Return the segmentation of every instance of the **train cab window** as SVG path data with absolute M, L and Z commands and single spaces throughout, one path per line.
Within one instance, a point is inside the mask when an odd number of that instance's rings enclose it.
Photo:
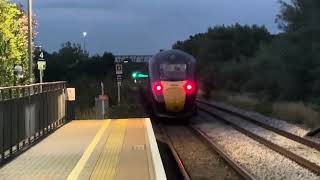
M 176 81 L 185 80 L 187 77 L 187 65 L 185 64 L 160 64 L 160 79 L 163 80 L 167 80 Z

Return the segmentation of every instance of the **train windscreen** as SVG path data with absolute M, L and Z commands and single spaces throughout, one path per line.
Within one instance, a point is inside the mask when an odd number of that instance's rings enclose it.
M 185 80 L 187 77 L 187 65 L 185 64 L 160 64 L 160 79 L 164 81 L 176 81 Z

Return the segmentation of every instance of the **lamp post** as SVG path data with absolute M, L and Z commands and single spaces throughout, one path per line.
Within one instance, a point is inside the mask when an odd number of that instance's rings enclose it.
M 83 45 L 84 43 L 83 48 L 84 46 L 84 54 L 86 51 L 86 40 L 87 32 L 83 32 L 84 41 Z
M 24 77 L 23 74 L 23 67 L 20 65 L 15 65 L 14 68 L 14 86 L 18 85 L 17 84 L 17 80 L 18 82 L 19 85 L 19 80 Z
M 32 74 L 33 68 L 33 59 L 32 40 L 33 33 L 32 20 L 32 0 L 28 0 L 28 45 L 29 61 L 29 74 L 30 84 L 34 83 L 33 82 L 33 72 Z

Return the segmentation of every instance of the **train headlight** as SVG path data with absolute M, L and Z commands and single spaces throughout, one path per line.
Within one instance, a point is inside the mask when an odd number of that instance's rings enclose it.
M 193 94 L 195 92 L 196 88 L 196 86 L 194 82 L 192 81 L 187 81 L 185 85 L 184 84 L 184 89 L 187 95 L 188 94 Z
M 153 89 L 154 93 L 158 95 L 162 94 L 163 88 L 162 84 L 160 83 L 162 82 L 156 82 L 155 84 L 154 82 Z

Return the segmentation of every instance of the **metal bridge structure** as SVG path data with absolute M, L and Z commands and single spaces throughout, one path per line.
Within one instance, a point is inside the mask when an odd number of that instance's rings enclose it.
M 115 58 L 115 63 L 124 63 L 126 61 L 136 63 L 148 63 L 149 61 L 152 57 L 152 55 L 116 55 Z

